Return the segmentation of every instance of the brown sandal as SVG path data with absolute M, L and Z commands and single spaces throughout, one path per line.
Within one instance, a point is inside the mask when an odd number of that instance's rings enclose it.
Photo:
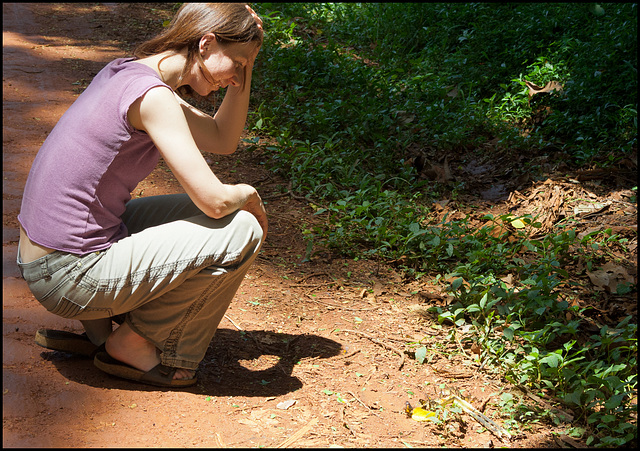
M 98 346 L 91 342 L 86 333 L 78 334 L 62 330 L 48 329 L 40 329 L 36 332 L 35 341 L 38 345 L 48 349 L 58 351 L 80 355 L 81 356 L 93 358 L 99 352 L 104 350 L 104 345 Z
M 134 381 L 162 387 L 186 387 L 194 385 L 197 381 L 197 376 L 190 379 L 172 379 L 177 369 L 166 366 L 161 363 L 147 372 L 135 368 L 112 357 L 106 351 L 97 353 L 94 358 L 94 365 L 103 371 L 111 375 Z

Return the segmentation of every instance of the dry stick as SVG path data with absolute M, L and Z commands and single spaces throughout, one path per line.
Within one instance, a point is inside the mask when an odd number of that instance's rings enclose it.
M 471 360 L 472 363 L 476 363 L 475 362 L 472 357 L 468 355 L 466 351 L 464 349 L 457 335 L 457 333 L 455 330 L 454 333 L 453 333 L 455 341 L 464 357 L 470 360 Z
M 367 409 L 375 415 L 378 416 L 380 415 L 370 407 L 367 405 L 356 396 L 353 392 L 349 391 L 347 392 L 351 395 L 361 404 Z
M 308 199 L 307 197 L 297 195 L 293 193 L 292 188 L 292 184 L 291 181 L 288 185 L 288 194 L 293 198 L 299 200 L 306 201 L 307 203 L 311 203 L 325 209 L 329 209 L 327 208 L 329 207 L 315 200 Z
M 18 70 L 25 73 L 41 73 L 45 71 L 43 70 L 39 70 L 31 71 L 18 68 L 15 68 L 15 70 Z
M 558 436 L 554 436 L 555 439 L 563 442 L 575 448 L 587 448 L 589 447 L 582 443 L 577 441 L 570 437 L 564 434 Z
M 288 192 L 282 192 L 284 193 L 279 193 L 263 195 L 261 197 L 262 200 L 271 200 L 291 194 Z
M 353 396 L 355 400 L 356 400 L 362 405 L 369 410 L 373 410 L 368 406 L 356 396 L 353 392 L 349 391 L 346 393 L 348 393 L 352 396 Z
M 242 331 L 244 330 L 239 326 L 226 314 L 224 314 L 224 318 L 225 318 L 231 322 L 236 328 L 237 330 Z
M 331 281 L 329 282 L 322 282 L 305 284 L 301 283 L 296 283 L 292 286 L 297 288 L 299 287 L 303 287 L 310 288 L 308 287 L 314 288 L 318 288 L 323 286 L 332 285 L 336 283 L 335 281 Z
M 222 439 L 221 435 L 220 434 L 216 432 L 216 437 L 220 448 L 226 448 L 227 446 Z
M 529 389 L 522 385 L 518 385 L 517 388 L 521 390 L 524 394 L 545 408 L 553 412 L 557 415 L 561 417 L 566 421 L 569 422 L 573 421 L 574 417 L 573 415 L 559 408 L 553 406 L 546 401 L 540 397 L 531 392 Z
M 456 395 L 450 397 L 451 400 L 455 400 L 460 407 L 468 414 L 499 438 L 509 440 L 512 438 L 511 434 L 506 430 L 480 412 L 471 404 Z
M 371 378 L 373 375 L 377 370 L 377 365 L 374 365 L 374 369 L 369 375 L 362 385 L 364 387 Z
M 318 420 L 317 418 L 313 418 L 309 423 L 278 445 L 277 444 L 276 448 L 284 448 L 288 447 L 303 436 L 317 424 Z
M 338 360 L 342 360 L 351 357 L 356 354 L 360 352 L 359 348 L 358 350 L 357 348 L 356 350 L 350 353 L 343 356 L 336 357 L 334 360 L 334 361 Z
M 330 277 L 330 275 L 326 272 L 319 272 L 315 273 L 309 274 L 301 278 L 299 281 L 295 282 L 296 285 L 298 285 L 302 283 L 304 281 L 312 277 L 325 275 L 324 276 Z M 334 283 L 336 282 L 331 282 Z
M 398 369 L 399 371 L 403 367 L 405 359 L 403 352 L 399 350 L 395 347 L 382 342 L 368 334 L 360 331 L 354 330 L 342 329 L 342 332 L 349 332 L 357 334 L 363 336 L 393 352 L 397 353 L 400 357 L 400 361 Z
M 250 331 L 245 331 L 239 326 L 226 314 L 224 314 L 224 318 L 228 320 L 235 326 L 238 331 L 242 331 L 249 335 L 256 345 L 258 350 L 263 351 L 262 347 L 258 341 L 253 335 Z
M 336 308 L 338 308 L 349 311 L 368 311 L 377 309 L 380 307 L 376 306 L 368 308 L 351 308 L 331 303 L 323 301 L 319 299 L 315 298 L 308 294 L 306 294 L 307 297 L 314 302 L 328 306 Z

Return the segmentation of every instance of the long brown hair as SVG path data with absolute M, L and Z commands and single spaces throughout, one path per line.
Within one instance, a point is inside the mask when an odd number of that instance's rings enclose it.
M 167 28 L 157 36 L 139 45 L 134 52 L 134 57 L 143 58 L 171 50 L 178 52 L 187 47 L 188 52 L 186 62 L 178 81 L 178 86 L 196 61 L 205 78 L 214 83 L 209 73 L 204 66 L 204 62 L 199 51 L 199 42 L 206 33 L 213 33 L 220 44 L 254 42 L 261 46 L 263 38 L 263 32 L 257 25 L 255 20 L 243 3 L 185 3 L 178 11 Z

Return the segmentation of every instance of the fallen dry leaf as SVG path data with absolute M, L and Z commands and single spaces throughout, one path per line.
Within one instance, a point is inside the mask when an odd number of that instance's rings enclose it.
M 591 281 L 596 287 L 596 291 L 607 291 L 614 294 L 617 292 L 618 285 L 622 283 L 634 283 L 634 277 L 630 275 L 624 267 L 615 264 L 610 261 L 599 270 L 593 271 L 586 271 Z
M 288 400 L 278 403 L 276 407 L 279 409 L 284 410 L 288 409 L 296 403 L 296 400 L 295 400 L 291 399 L 293 400 Z

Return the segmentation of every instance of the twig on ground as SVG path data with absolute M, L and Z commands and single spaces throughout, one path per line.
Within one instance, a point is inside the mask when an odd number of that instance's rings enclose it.
M 233 326 L 236 327 L 237 330 L 242 331 L 244 330 L 239 326 L 226 314 L 225 313 L 224 318 L 225 318 L 232 323 Z
M 473 357 L 468 354 L 463 347 L 457 335 L 457 331 L 454 330 L 453 335 L 457 345 L 464 357 L 471 361 L 472 363 L 476 363 L 476 362 L 473 358 Z
M 327 208 L 329 207 L 315 200 L 312 200 L 304 196 L 297 195 L 293 193 L 292 187 L 292 183 L 290 181 L 288 185 L 288 190 L 287 192 L 292 198 L 316 205 L 325 209 L 329 209 Z
M 368 311 L 377 309 L 380 307 L 376 306 L 367 308 L 352 308 L 339 305 L 320 300 L 316 297 L 311 296 L 310 294 L 306 294 L 307 297 L 314 302 L 316 302 L 324 305 L 349 311 Z
M 404 353 L 395 347 L 391 345 L 385 343 L 366 333 L 360 331 L 354 330 L 342 329 L 341 332 L 348 332 L 357 334 L 363 336 L 393 352 L 397 353 L 400 357 L 400 362 L 398 368 L 399 371 L 403 367 L 405 359 Z
M 303 436 L 309 431 L 317 424 L 318 420 L 317 418 L 313 418 L 309 423 L 293 434 L 281 443 L 275 447 L 278 448 L 287 448 Z
M 318 288 L 323 286 L 332 285 L 336 283 L 335 281 L 329 281 L 331 282 L 327 282 L 311 283 L 307 284 L 297 283 L 293 285 L 294 287 L 299 288 L 297 287 L 314 288 Z
M 216 437 L 218 444 L 220 448 L 226 448 L 227 446 L 222 439 L 220 433 L 216 432 Z
M 261 198 L 264 201 L 268 201 L 282 197 L 291 194 L 288 192 L 281 192 L 283 193 L 279 193 L 262 195 Z
M 312 277 L 325 275 L 324 276 L 330 277 L 330 275 L 326 272 L 319 272 L 317 273 L 313 273 L 302 277 L 299 281 L 295 282 L 296 285 L 298 285 L 302 283 L 304 281 Z
M 569 445 L 574 448 L 588 448 L 588 446 L 564 434 L 562 434 L 558 436 L 554 436 L 555 439 L 563 442 Z
M 499 438 L 503 440 L 510 440 L 512 437 L 508 431 L 480 412 L 470 403 L 456 395 L 454 395 L 440 401 L 443 405 L 444 404 L 454 401 L 469 415 Z
M 347 392 L 349 394 L 354 397 L 355 401 L 356 400 L 368 410 L 373 413 L 377 416 L 379 416 L 377 412 L 373 409 L 367 405 L 356 396 L 353 392 L 349 391 Z
M 377 370 L 377 365 L 374 364 L 374 369 L 369 375 L 365 381 L 363 382 L 362 386 L 364 387 L 366 385 L 373 375 Z
M 246 333 L 253 340 L 256 345 L 257 349 L 263 352 L 264 350 L 260 343 L 253 335 L 250 331 L 246 331 L 244 330 L 239 326 L 226 314 L 225 313 L 224 318 L 225 318 L 232 323 L 237 330 Z
M 531 399 L 535 401 L 544 408 L 554 413 L 559 417 L 565 421 L 569 423 L 573 421 L 574 417 L 572 414 L 560 409 L 553 406 L 540 397 L 534 394 L 527 388 L 521 385 L 518 385 L 517 388 L 523 392 L 527 396 Z
M 341 360 L 346 359 L 353 356 L 354 355 L 360 352 L 359 348 L 358 350 L 357 348 L 356 350 L 350 353 L 343 356 L 336 357 L 334 360 Z

